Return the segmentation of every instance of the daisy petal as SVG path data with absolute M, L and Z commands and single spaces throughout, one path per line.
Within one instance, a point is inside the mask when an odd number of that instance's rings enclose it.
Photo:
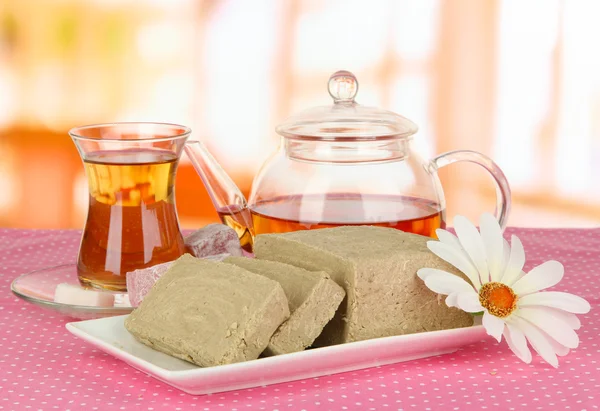
M 551 338 L 548 338 L 557 356 L 565 356 L 569 354 L 570 350 L 570 349 L 561 345 L 555 341 Z
M 453 234 L 446 230 L 442 229 L 436 229 L 436 234 L 439 240 L 440 241 L 452 247 L 454 247 L 458 249 L 462 249 L 462 247 L 458 239 Z
M 570 351 L 570 349 L 559 343 L 541 329 L 538 329 L 551 345 L 554 351 L 557 356 L 566 356 Z
M 589 312 L 591 308 L 589 302 L 578 296 L 563 292 L 558 292 L 549 291 L 545 292 L 541 292 L 519 297 L 518 302 L 518 307 L 535 306 L 541 306 L 552 307 L 576 314 L 585 314 Z
M 569 325 L 558 317 L 554 316 L 549 312 L 540 307 L 522 307 L 514 314 L 530 322 L 550 336 L 560 344 L 568 348 L 576 348 L 579 344 L 579 339 L 577 335 Z
M 523 333 L 516 327 L 509 322 L 507 322 L 503 334 L 508 345 L 512 352 L 520 359 L 524 362 L 528 364 L 532 361 L 532 357 L 531 352 L 528 347 L 526 339 Z
M 429 275 L 436 274 L 439 270 L 428 268 L 422 268 L 417 271 L 417 275 L 420 279 L 424 281 Z
M 519 238 L 513 235 L 511 238 L 511 243 L 509 259 L 506 265 L 503 276 L 501 282 L 507 285 L 511 286 L 519 277 L 525 263 L 525 254 L 523 246 Z
M 552 314 L 568 324 L 571 329 L 576 330 L 580 329 L 581 323 L 577 315 L 559 309 L 547 307 L 529 306 L 526 308 L 539 308 L 547 311 L 552 313 Z
M 474 292 L 460 292 L 457 297 L 457 304 L 460 309 L 466 312 L 472 313 L 476 313 L 484 311 L 484 308 L 480 305 L 478 294 Z
M 428 241 L 427 245 L 429 249 L 440 258 L 452 265 L 467 276 L 474 286 L 478 289 L 482 286 L 479 280 L 479 274 L 469 259 L 466 253 L 463 253 L 456 249 L 444 243 L 437 241 Z
M 544 306 L 540 306 L 530 305 L 532 306 L 519 307 L 519 310 L 523 309 L 532 310 L 538 310 L 546 312 L 557 318 L 561 321 L 565 323 L 573 330 L 577 330 L 581 327 L 581 323 L 577 315 L 571 313 L 560 309 L 549 307 Z
M 557 356 L 566 356 L 570 351 L 570 349 L 564 346 L 542 331 L 541 331 L 545 336 L 553 348 L 554 351 Z
M 454 218 L 454 227 L 458 238 L 463 248 L 469 256 L 474 265 L 477 269 L 482 284 L 489 282 L 489 272 L 488 270 L 486 253 L 480 234 L 472 223 L 465 217 L 459 215 Z
M 458 305 L 458 293 L 453 293 L 448 295 L 445 301 L 447 306 L 450 307 L 454 307 L 459 308 Z
M 511 319 L 511 323 L 513 323 L 522 331 L 529 342 L 536 352 L 547 362 L 551 365 L 556 368 L 558 367 L 558 361 L 553 347 L 542 332 L 534 325 L 523 319 L 518 317 Z
M 493 315 L 486 311 L 483 316 L 482 324 L 486 330 L 487 334 L 495 338 L 500 343 L 504 329 L 505 322 L 501 319 Z
M 446 295 L 454 293 L 469 292 L 476 293 L 472 286 L 458 276 L 441 270 L 429 269 L 436 271 L 436 273 L 428 274 L 424 280 L 426 286 L 431 290 L 437 293 Z
M 503 273 L 505 272 L 510 256 L 510 246 L 507 240 L 503 238 L 503 254 L 501 267 L 500 272 Z
M 498 282 L 502 276 L 502 264 L 504 248 L 504 240 L 501 229 L 498 222 L 494 216 L 488 213 L 483 213 L 480 219 L 480 234 L 485 250 L 490 277 L 490 281 Z
M 518 295 L 528 294 L 551 287 L 557 284 L 562 280 L 564 273 L 564 267 L 560 262 L 552 260 L 543 263 L 536 267 L 520 279 L 515 282 L 512 286 L 513 291 Z

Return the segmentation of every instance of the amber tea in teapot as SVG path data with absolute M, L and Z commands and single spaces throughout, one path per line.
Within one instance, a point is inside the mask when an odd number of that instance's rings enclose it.
M 284 196 L 271 200 L 258 203 L 250 209 L 255 234 L 272 233 L 278 233 L 311 229 L 328 228 L 345 225 L 370 225 L 393 228 L 426 236 L 434 237 L 436 228 L 445 228 L 445 211 L 440 209 L 438 205 L 427 200 L 413 197 L 348 194 L 326 194 L 326 201 L 327 206 L 323 208 L 323 196 Z M 369 210 L 371 218 L 365 215 L 365 210 Z
M 246 221 L 251 221 L 249 210 L 247 208 L 243 208 L 236 205 L 229 205 L 231 206 L 222 207 L 217 209 L 217 213 L 222 222 L 222 223 L 235 230 L 238 236 L 242 248 L 251 254 L 253 250 L 253 235 L 248 225 L 243 222 Z

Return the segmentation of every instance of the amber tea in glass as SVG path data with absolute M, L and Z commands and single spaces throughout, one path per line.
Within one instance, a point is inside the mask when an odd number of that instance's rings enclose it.
M 79 279 L 83 286 L 119 291 L 126 291 L 126 273 L 141 268 L 176 259 L 186 251 L 180 230 L 176 210 L 174 188 L 175 175 L 181 149 L 189 132 L 184 127 L 168 125 L 127 123 L 79 128 L 71 133 L 82 155 L 89 188 L 89 205 L 87 218 L 80 247 L 77 266 Z

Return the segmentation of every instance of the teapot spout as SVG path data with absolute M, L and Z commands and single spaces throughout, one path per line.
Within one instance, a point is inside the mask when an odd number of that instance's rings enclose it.
M 246 199 L 238 187 L 211 154 L 202 142 L 198 141 L 188 141 L 184 148 L 186 153 L 200 177 L 223 224 L 233 228 L 237 233 L 243 248 L 248 252 L 252 252 L 253 240 L 253 229 L 251 216 L 248 208 Z

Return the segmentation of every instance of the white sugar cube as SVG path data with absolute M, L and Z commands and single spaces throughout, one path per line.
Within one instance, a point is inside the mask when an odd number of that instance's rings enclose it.
M 114 295 L 106 292 L 85 289 L 79 286 L 66 283 L 57 284 L 54 297 L 54 302 L 72 305 L 76 305 L 102 307 L 112 307 L 114 304 Z

